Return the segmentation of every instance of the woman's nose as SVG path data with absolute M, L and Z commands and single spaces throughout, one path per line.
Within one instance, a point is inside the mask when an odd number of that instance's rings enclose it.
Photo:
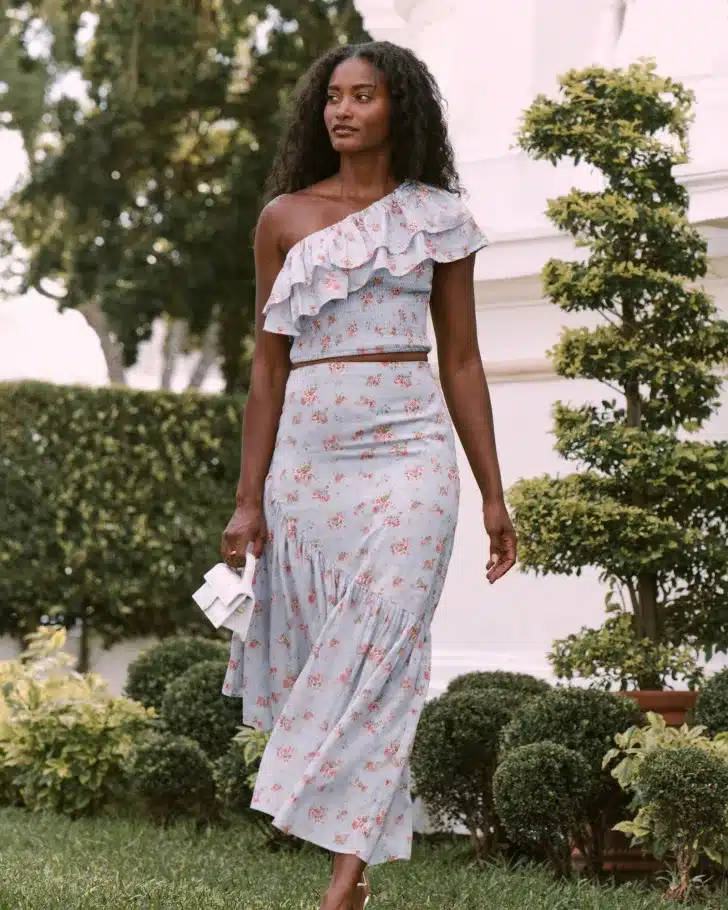
M 347 118 L 351 116 L 351 100 L 347 97 L 342 97 L 339 103 L 337 110 L 337 116 L 343 119 Z

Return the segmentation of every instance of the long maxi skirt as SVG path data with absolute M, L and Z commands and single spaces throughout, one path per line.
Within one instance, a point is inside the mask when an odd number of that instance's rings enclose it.
M 430 675 L 430 624 L 444 585 L 457 520 L 459 480 L 453 431 L 440 390 L 427 362 L 348 362 L 307 365 L 291 372 L 264 499 L 268 538 L 253 581 L 257 604 L 245 644 L 234 636 L 223 693 L 243 698 L 243 724 L 272 732 L 257 777 L 252 806 L 271 815 L 276 827 L 335 852 L 354 854 L 370 864 L 410 857 L 412 834 L 409 758 Z

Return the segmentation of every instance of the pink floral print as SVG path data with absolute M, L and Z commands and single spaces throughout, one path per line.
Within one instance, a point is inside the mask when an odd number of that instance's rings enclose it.
M 289 252 L 264 310 L 266 331 L 292 335 L 291 361 L 299 362 L 366 352 L 429 351 L 431 347 L 427 334 L 427 318 L 434 264 L 462 258 L 484 247 L 488 241 L 461 200 L 448 192 L 417 182 L 409 182 L 371 206 L 299 241 Z M 326 306 L 326 319 L 320 318 Z M 331 325 L 340 328 L 332 334 Z M 335 305 L 335 314 L 328 309 Z
M 268 539 L 254 577 L 256 606 L 246 642 L 234 634 L 223 693 L 243 700 L 243 724 L 272 732 L 259 771 L 251 805 L 270 816 L 280 829 L 334 851 L 353 853 L 370 864 L 409 858 L 413 836 L 409 756 L 430 680 L 430 624 L 444 584 L 457 520 L 459 482 L 454 437 L 444 401 L 427 363 L 334 362 L 303 367 L 290 373 L 275 450 L 264 490 Z M 458 197 L 421 183 L 409 182 L 373 205 L 297 242 L 288 254 L 264 310 L 264 330 L 292 335 L 291 362 L 364 354 L 431 350 L 426 330 L 434 264 L 469 256 L 488 242 Z
M 441 394 L 427 363 L 347 363 L 303 366 L 290 374 L 278 436 L 286 445 L 277 444 L 265 487 L 265 511 L 270 536 L 254 580 L 257 604 L 246 644 L 234 636 L 224 692 L 242 697 L 244 724 L 273 731 L 258 773 L 252 806 L 272 816 L 275 826 L 327 848 L 355 853 L 371 864 L 410 856 L 412 824 L 408 758 L 429 681 L 431 623 L 449 562 L 458 509 L 459 485 L 454 440 Z M 316 420 L 316 411 L 324 409 L 331 415 L 328 425 Z M 392 443 L 409 451 L 405 458 L 392 455 Z M 363 396 L 372 402 L 363 410 L 360 403 Z

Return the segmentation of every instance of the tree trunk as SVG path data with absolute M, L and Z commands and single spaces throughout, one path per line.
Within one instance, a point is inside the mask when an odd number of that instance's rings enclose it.
M 174 373 L 180 353 L 186 342 L 188 334 L 187 322 L 182 319 L 173 319 L 168 323 L 163 350 L 163 365 L 161 379 L 161 388 L 167 391 L 171 389 Z
M 94 298 L 78 308 L 86 319 L 87 323 L 94 331 L 99 339 L 105 360 L 110 382 L 114 385 L 126 385 L 126 380 L 121 351 L 118 344 L 111 334 L 99 298 Z
M 90 669 L 90 632 L 85 615 L 78 620 L 80 625 L 79 652 L 77 667 L 78 672 L 83 673 L 88 673 Z
M 199 389 L 204 381 L 209 371 L 216 361 L 218 354 L 218 323 L 212 322 L 208 327 L 205 333 L 201 353 L 193 371 L 188 384 L 188 389 Z

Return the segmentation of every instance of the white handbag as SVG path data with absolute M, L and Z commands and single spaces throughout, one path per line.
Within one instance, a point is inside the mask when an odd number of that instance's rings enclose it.
M 224 563 L 218 563 L 204 575 L 205 583 L 191 596 L 215 628 L 223 627 L 236 633 L 244 640 L 247 634 L 255 603 L 252 581 L 257 560 L 247 552 L 244 570 L 236 570 L 229 567 Z

